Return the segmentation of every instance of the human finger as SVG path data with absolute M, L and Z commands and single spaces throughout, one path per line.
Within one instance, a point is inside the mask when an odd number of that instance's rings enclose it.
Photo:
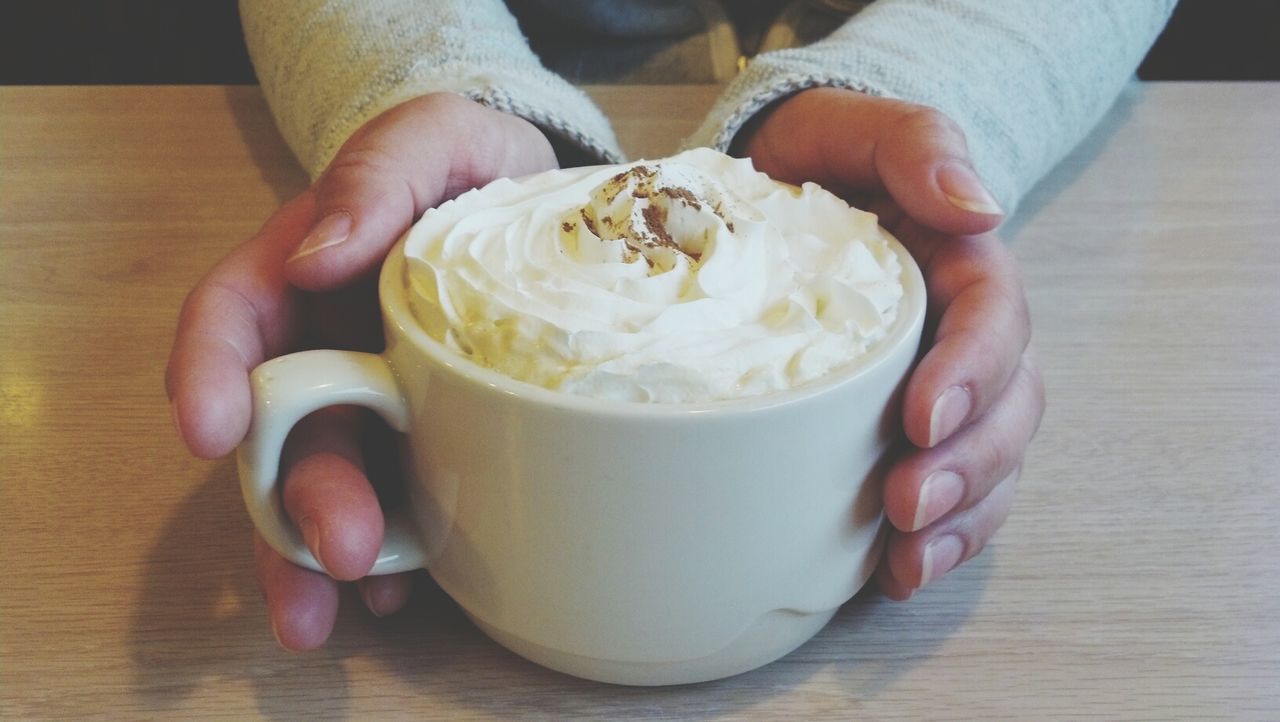
M 228 454 L 246 434 L 251 414 L 249 372 L 264 360 L 284 352 L 293 344 L 298 330 L 296 295 L 282 275 L 283 262 L 308 224 L 313 210 L 312 195 L 305 193 L 276 212 L 253 238 L 233 251 L 200 280 L 183 303 L 164 378 L 175 425 L 189 450 L 198 457 L 213 458 Z
M 1013 503 L 1021 466 L 991 489 L 990 493 L 974 506 L 946 517 L 935 524 L 915 532 L 892 531 L 887 542 L 885 558 L 878 571 L 878 580 L 883 590 L 893 598 L 902 598 L 902 592 L 920 589 L 981 552 L 985 546 L 1003 524 Z
M 331 633 L 336 619 L 339 598 L 338 583 L 328 576 L 293 565 L 269 547 L 261 537 L 255 534 L 255 552 L 257 581 L 267 607 L 270 624 L 273 634 L 281 646 L 292 651 L 302 651 L 314 649 L 322 645 Z
M 1004 212 L 973 168 L 963 130 L 947 116 L 931 107 L 915 106 L 903 110 L 876 144 L 874 165 L 888 193 L 910 216 L 926 226 L 945 233 L 968 235 L 990 231 L 1003 219 Z
M 423 211 L 472 187 L 506 175 L 520 175 L 555 166 L 555 156 L 547 139 L 532 125 L 518 117 L 494 111 L 455 94 L 441 93 L 415 98 L 373 119 L 350 137 L 315 184 L 317 204 L 309 231 L 288 259 L 286 275 L 297 286 L 314 291 L 335 289 L 371 272 L 385 256 L 390 247 Z
M 353 407 L 334 407 L 315 412 L 302 420 L 289 435 L 282 458 L 284 480 L 282 493 L 285 510 L 302 535 L 309 549 L 326 572 L 335 579 L 350 581 L 364 577 L 372 567 L 382 543 L 384 519 L 376 494 L 366 477 L 359 440 L 362 411 Z
M 932 108 L 837 88 L 817 88 L 803 91 L 774 106 L 744 130 L 747 138 L 737 149 L 753 158 L 759 169 L 784 182 L 798 183 L 811 180 L 847 196 L 879 191 L 892 197 L 912 218 L 937 231 L 963 236 L 990 231 L 1001 222 L 1004 212 L 974 170 L 963 131 L 943 113 Z
M 909 439 L 919 447 L 934 447 L 971 421 L 981 416 L 1008 384 L 1030 339 L 1030 316 L 1016 264 L 1007 249 L 994 235 L 949 238 L 917 229 L 909 229 L 898 236 L 920 262 L 927 288 L 930 319 L 936 323 L 931 344 L 909 379 L 904 398 L 903 425 Z
M 409 600 L 412 588 L 412 573 L 399 573 L 395 574 L 365 577 L 358 582 L 359 593 L 363 602 L 370 612 L 379 617 L 392 614 L 403 608 Z
M 889 519 L 896 529 L 906 532 L 916 531 L 936 522 L 947 514 L 968 509 L 986 497 L 997 483 L 1008 477 L 1021 462 L 1026 450 L 1038 427 L 1045 406 L 1043 382 L 1029 352 L 1002 395 L 982 417 L 937 447 L 917 450 L 897 461 L 885 477 L 884 504 Z

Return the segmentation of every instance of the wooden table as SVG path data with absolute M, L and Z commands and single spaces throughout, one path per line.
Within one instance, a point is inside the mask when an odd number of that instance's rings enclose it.
M 683 688 L 633 689 L 578 681 L 524 662 L 483 637 L 440 592 L 425 583 L 406 614 L 374 620 L 347 597 L 334 639 L 322 651 L 298 656 L 276 649 L 253 581 L 250 536 L 231 461 L 202 462 L 186 455 L 171 428 L 161 377 L 179 302 L 201 273 L 307 182 L 278 137 L 257 88 L 3 88 L 0 99 L 0 562 L 10 575 L 0 588 L 0 718 L 134 717 L 302 718 L 479 717 L 857 718 L 1279 718 L 1280 714 L 1280 192 L 1280 84 L 1160 84 L 1132 89 L 1091 137 L 1031 195 L 1006 230 L 1025 268 L 1050 396 L 1050 409 L 1030 455 L 1015 512 L 986 553 L 903 605 L 859 596 L 817 638 L 780 662 L 736 678 Z M 708 88 L 596 90 L 633 153 L 660 155 L 692 127 L 713 96 Z M 641 100 L 667 93 L 667 107 Z

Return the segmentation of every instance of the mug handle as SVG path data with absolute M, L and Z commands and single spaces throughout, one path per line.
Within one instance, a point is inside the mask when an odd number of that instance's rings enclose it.
M 307 547 L 300 533 L 285 514 L 277 488 L 282 446 L 291 428 L 308 413 L 333 405 L 358 405 L 375 411 L 397 432 L 404 433 L 410 424 L 406 401 L 385 358 L 375 354 L 330 350 L 310 350 L 287 355 L 263 363 L 250 374 L 253 408 L 251 426 L 237 453 L 242 493 L 253 523 L 268 544 L 292 563 L 317 571 L 325 571 Z M 402 508 L 387 514 L 383 544 L 369 575 L 381 575 L 424 568 L 426 551 L 406 509 Z

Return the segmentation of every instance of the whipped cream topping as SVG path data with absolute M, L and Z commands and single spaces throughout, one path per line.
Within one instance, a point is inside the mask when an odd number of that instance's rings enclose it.
M 812 183 L 799 188 L 770 180 L 745 160 L 697 148 L 663 160 L 550 171 L 518 180 L 502 179 L 429 210 L 410 231 L 405 242 L 412 314 L 429 334 L 468 359 L 519 380 L 579 395 L 640 402 L 693 403 L 745 397 L 800 386 L 856 361 L 890 331 L 903 293 L 900 264 L 875 216 L 856 209 Z

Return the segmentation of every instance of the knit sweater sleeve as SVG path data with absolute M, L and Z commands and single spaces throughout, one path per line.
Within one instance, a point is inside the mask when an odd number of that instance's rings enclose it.
M 246 42 L 267 101 L 285 139 L 308 172 L 315 178 L 327 165 L 342 144 L 359 126 L 396 104 L 429 92 L 455 92 L 494 108 L 518 115 L 602 161 L 618 162 L 623 156 L 606 118 L 582 92 L 544 68 L 529 47 L 502 0 L 381 0 L 372 3 L 359 0 L 241 0 L 240 7 Z
M 726 149 L 745 122 L 768 104 L 805 88 L 824 86 L 841 87 L 935 107 L 964 128 L 976 169 L 1009 214 L 1023 195 L 1089 132 L 1118 96 L 1169 17 L 1176 0 L 1073 0 L 1061 2 L 1016 0 L 877 0 L 825 39 L 810 46 L 761 54 L 726 88 L 707 120 L 686 143 Z

